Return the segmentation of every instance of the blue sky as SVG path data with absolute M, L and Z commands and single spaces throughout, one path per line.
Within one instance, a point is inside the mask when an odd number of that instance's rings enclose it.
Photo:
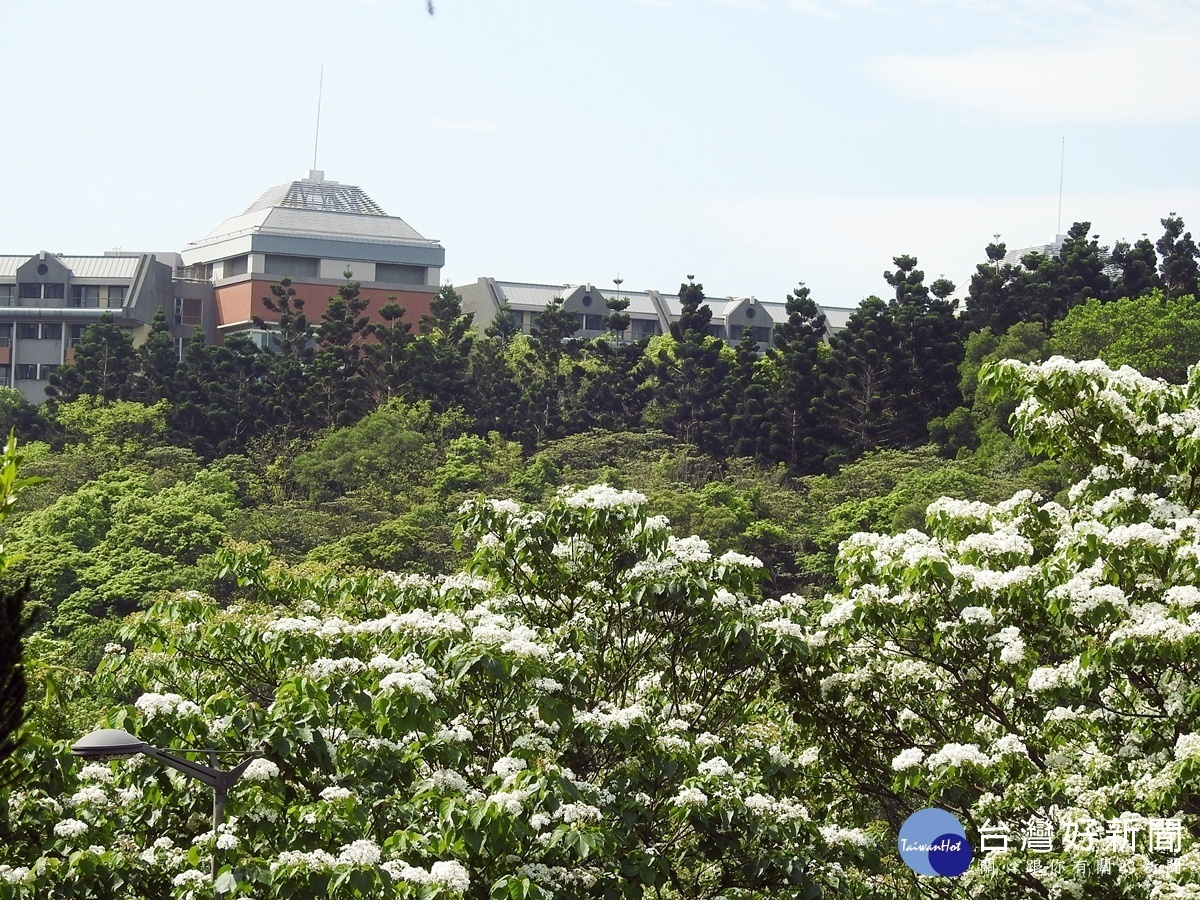
M 0 211 L 0 253 L 179 249 L 246 207 L 264 190 L 311 168 L 319 68 L 325 66 L 318 167 L 330 178 L 361 186 L 386 209 L 446 247 L 444 278 L 462 284 L 486 275 L 508 280 L 609 284 L 620 273 L 626 289 L 673 290 L 692 273 L 711 294 L 780 299 L 801 280 L 822 304 L 848 306 L 888 288 L 880 275 L 898 253 L 915 254 L 930 279 L 944 273 L 963 288 L 995 233 L 1012 248 L 1044 242 L 1056 231 L 1061 143 L 1066 140 L 1062 226 L 1088 219 L 1104 243 L 1160 234 L 1159 219 L 1174 210 L 1200 232 L 1200 171 L 1194 163 L 1200 128 L 1200 4 L 1176 0 L 437 0 L 431 17 L 420 0 L 75 3 L 6 1 L 0 4 L 0 28 L 8 39 L 0 80 L 5 109 L 0 154 L 8 184 Z

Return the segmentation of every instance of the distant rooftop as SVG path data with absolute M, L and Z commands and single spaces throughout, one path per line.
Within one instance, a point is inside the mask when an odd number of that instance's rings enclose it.
M 302 179 L 276 186 L 269 189 L 242 214 L 278 207 L 317 211 L 350 213 L 364 215 L 386 216 L 385 211 L 359 187 L 325 180 L 323 170 L 308 170 Z

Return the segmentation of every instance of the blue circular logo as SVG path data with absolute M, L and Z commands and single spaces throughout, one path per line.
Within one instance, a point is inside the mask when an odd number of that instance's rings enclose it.
M 936 808 L 925 808 L 914 813 L 906 819 L 901 828 L 897 845 L 902 859 L 916 874 L 932 876 L 957 877 L 967 870 L 973 858 L 973 851 L 966 837 L 965 830 L 957 818 L 948 811 Z

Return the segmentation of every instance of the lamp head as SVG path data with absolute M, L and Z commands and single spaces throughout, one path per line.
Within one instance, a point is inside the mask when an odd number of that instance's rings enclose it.
M 144 752 L 148 745 L 134 736 L 120 729 L 99 729 L 88 734 L 75 743 L 70 750 L 73 754 L 88 759 L 100 759 L 132 756 Z

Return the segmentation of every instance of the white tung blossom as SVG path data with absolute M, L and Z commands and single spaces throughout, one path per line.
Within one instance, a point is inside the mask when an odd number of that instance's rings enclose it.
M 242 775 L 242 779 L 251 782 L 264 782 L 278 777 L 280 773 L 278 766 L 272 761 L 260 758 L 252 761 Z
M 57 823 L 54 827 L 54 832 L 57 836 L 68 839 L 77 837 L 85 834 L 88 830 L 88 826 L 85 822 L 72 818 L 68 818 Z
M 148 721 L 159 715 L 184 717 L 194 715 L 198 715 L 201 711 L 200 707 L 192 701 L 185 700 L 182 696 L 172 693 L 144 693 L 134 703 L 135 707 L 142 712 L 144 719 Z
M 925 757 L 925 753 L 921 748 L 913 747 L 905 750 L 898 754 L 892 761 L 892 767 L 894 771 L 904 771 L 919 766 Z
M 965 765 L 977 765 L 985 768 L 991 764 L 991 760 L 986 754 L 982 753 L 976 744 L 968 744 L 948 743 L 938 751 L 927 758 L 926 765 L 930 770 L 935 770 L 944 766 L 959 767 Z
M 631 490 L 620 491 L 607 484 L 596 484 L 577 492 L 565 487 L 560 493 L 566 505 L 573 508 L 610 509 L 635 509 L 646 502 L 646 496 Z
M 671 801 L 674 806 L 704 806 L 708 801 L 707 795 L 700 789 L 696 787 L 686 787 L 681 789 Z

